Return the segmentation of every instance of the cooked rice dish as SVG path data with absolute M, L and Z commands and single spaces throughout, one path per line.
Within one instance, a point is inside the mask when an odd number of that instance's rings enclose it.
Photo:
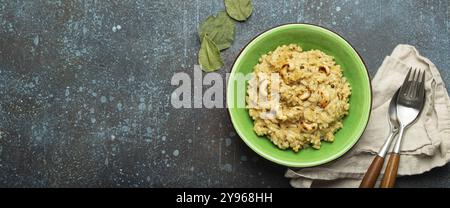
M 291 148 L 296 152 L 304 148 L 311 146 L 316 149 L 320 149 L 322 140 L 329 142 L 334 141 L 334 133 L 343 127 L 342 120 L 348 114 L 351 89 L 349 84 L 343 75 L 340 66 L 335 63 L 334 58 L 319 50 L 304 51 L 296 44 L 280 46 L 273 51 L 261 56 L 258 63 L 254 68 L 253 76 L 248 82 L 246 101 L 250 116 L 254 121 L 254 130 L 258 136 L 266 136 L 277 146 L 281 149 Z

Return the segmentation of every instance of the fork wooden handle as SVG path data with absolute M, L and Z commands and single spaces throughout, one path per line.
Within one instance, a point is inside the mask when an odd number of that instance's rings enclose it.
M 391 154 L 388 161 L 383 179 L 380 187 L 383 188 L 393 188 L 395 185 L 395 181 L 396 181 L 399 164 L 400 156 L 398 153 L 391 153 Z
M 360 185 L 360 188 L 372 188 L 374 187 L 376 182 L 384 163 L 384 157 L 380 157 L 378 154 L 373 160 L 370 166 L 365 174 L 363 179 Z

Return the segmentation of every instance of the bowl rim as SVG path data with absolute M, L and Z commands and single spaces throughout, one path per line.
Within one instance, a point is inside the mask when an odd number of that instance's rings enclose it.
M 358 57 L 363 64 L 366 73 L 365 73 L 369 82 L 370 100 L 369 104 L 370 104 L 366 122 L 364 126 L 360 132 L 358 137 L 356 140 L 333 156 L 329 158 L 315 162 L 304 163 L 294 162 L 287 162 L 273 157 L 255 147 L 247 140 L 242 132 L 237 128 L 235 123 L 234 118 L 229 107 L 227 109 L 229 117 L 235 131 L 244 142 L 247 146 L 260 156 L 270 161 L 283 166 L 299 168 L 320 166 L 334 161 L 340 158 L 350 151 L 358 143 L 366 129 L 368 125 L 370 119 L 372 107 L 373 97 L 373 93 L 371 81 L 367 66 L 364 60 L 360 54 L 350 42 L 346 40 L 343 36 L 336 32 L 323 26 L 318 25 L 309 23 L 287 23 L 285 24 L 277 25 L 261 32 L 248 41 L 246 45 L 242 48 L 236 57 L 230 69 L 230 74 L 227 82 L 226 93 L 226 101 L 228 107 L 229 97 L 229 96 L 234 95 L 229 89 L 231 85 L 229 83 L 234 73 L 236 63 L 240 58 L 245 49 L 258 38 L 265 34 L 274 30 L 282 27 L 297 26 L 304 26 L 316 28 L 332 34 L 336 36 L 349 46 Z

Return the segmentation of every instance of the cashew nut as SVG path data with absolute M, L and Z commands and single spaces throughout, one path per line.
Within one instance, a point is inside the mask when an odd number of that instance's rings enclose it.
M 308 99 L 311 95 L 310 91 L 308 90 L 302 94 L 299 98 L 300 100 L 304 101 Z
M 319 72 L 323 72 L 327 74 L 328 76 L 330 72 L 330 71 L 329 67 L 325 66 L 320 66 L 319 68 Z
M 288 74 L 287 70 L 289 66 L 288 64 L 284 64 L 281 69 L 279 73 L 283 80 L 284 81 L 287 83 L 288 83 Z
M 319 106 L 322 108 L 324 108 L 329 104 L 329 100 L 327 94 L 321 91 L 320 93 L 319 91 L 321 98 L 319 102 Z
M 309 133 L 317 129 L 318 125 L 317 123 L 310 123 L 310 124 L 306 122 L 302 121 L 301 120 L 300 125 L 301 129 L 304 131 Z

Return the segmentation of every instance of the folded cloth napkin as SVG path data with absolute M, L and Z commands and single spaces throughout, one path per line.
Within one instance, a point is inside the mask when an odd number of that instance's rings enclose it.
M 422 57 L 414 47 L 407 45 L 398 45 L 389 57 L 387 56 L 372 81 L 373 99 L 373 104 L 369 123 L 362 137 L 352 150 L 339 159 L 327 164 L 318 167 L 298 169 L 299 170 L 289 169 L 284 176 L 291 178 L 290 182 L 293 187 L 358 187 L 361 180 L 373 159 L 384 142 L 389 130 L 387 112 L 391 97 L 401 85 L 410 67 L 426 70 L 426 102 L 422 113 L 418 121 L 405 131 L 401 149 L 401 158 L 398 172 L 399 176 L 420 174 L 437 167 L 443 166 L 450 161 L 450 99 L 442 79 L 437 68 L 429 59 Z M 379 178 L 381 180 L 385 166 Z

